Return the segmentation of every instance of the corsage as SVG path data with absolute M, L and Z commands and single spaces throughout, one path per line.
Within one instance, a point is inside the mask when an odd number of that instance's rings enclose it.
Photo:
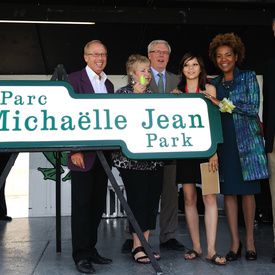
M 219 108 L 220 112 L 226 113 L 224 112 L 232 113 L 232 111 L 235 107 L 235 105 L 231 102 L 233 101 L 231 101 L 226 98 L 224 98 L 220 103 L 219 105 L 220 109 Z

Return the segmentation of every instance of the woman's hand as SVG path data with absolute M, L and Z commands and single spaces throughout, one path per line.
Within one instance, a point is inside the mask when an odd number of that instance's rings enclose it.
M 145 93 L 146 91 L 146 85 L 140 84 L 142 83 L 137 82 L 133 87 L 134 88 L 134 92 L 132 93 Z
M 84 169 L 85 167 L 84 160 L 82 152 L 78 152 L 74 154 L 71 157 L 71 159 L 72 163 L 78 167 L 82 168 Z
M 214 105 L 219 106 L 219 105 L 221 101 L 219 100 L 215 97 L 206 92 L 202 92 L 205 96 L 207 98 L 211 100 Z
M 216 152 L 212 157 L 209 158 L 209 165 L 208 167 L 209 171 L 216 172 L 218 169 L 218 157 Z
M 183 93 L 179 90 L 178 89 L 178 88 L 176 88 L 169 93 L 172 93 L 180 94 Z

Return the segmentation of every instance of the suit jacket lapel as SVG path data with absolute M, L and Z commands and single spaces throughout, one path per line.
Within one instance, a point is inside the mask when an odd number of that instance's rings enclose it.
M 108 93 L 114 93 L 114 88 L 112 83 L 107 79 L 106 78 L 105 85 Z
M 175 88 L 174 85 L 175 85 L 172 77 L 166 69 L 165 75 L 166 79 L 165 89 L 165 93 L 169 93 Z M 154 93 L 159 93 L 159 92 L 154 76 L 152 72 L 151 73 L 152 78 L 149 85 L 149 89 Z
M 95 93 L 92 85 L 89 78 L 85 68 L 81 70 L 81 86 L 85 94 L 86 93 Z
M 151 71 L 151 75 L 152 77 L 148 88 L 154 93 L 159 93 L 158 87 L 157 87 L 155 79 L 153 74 Z
M 80 78 L 82 90 L 85 92 L 83 93 L 95 93 L 94 89 L 89 78 L 85 68 L 82 70 L 81 71 L 81 80 Z M 108 93 L 114 93 L 114 91 L 113 84 L 107 79 L 106 78 L 105 85 Z
M 172 80 L 171 76 L 167 71 L 167 69 L 165 73 L 166 78 L 166 82 L 165 93 L 170 93 L 175 87 L 173 85 L 173 81 L 170 80 Z

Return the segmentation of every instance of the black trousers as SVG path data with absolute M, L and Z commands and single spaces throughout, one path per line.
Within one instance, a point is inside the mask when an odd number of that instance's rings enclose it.
M 0 190 L 0 217 L 3 216 L 7 215 L 7 210 L 5 196 L 5 181 L 1 189 Z M 11 155 L 11 153 L 1 153 L 0 156 L 0 175 L 1 175 Z
M 71 219 L 73 258 L 76 263 L 84 259 L 88 259 L 93 252 L 95 252 L 95 246 L 97 242 L 97 231 L 106 203 L 106 195 L 108 178 L 97 156 L 97 158 L 91 170 L 86 172 L 81 172 L 71 171 L 72 179 L 71 177 L 72 195 L 72 208 Z
M 7 210 L 5 196 L 5 181 L 1 189 L 0 190 L 0 217 L 6 216 L 7 214 Z
M 156 228 L 156 219 L 158 211 L 160 195 L 162 190 L 163 176 L 163 167 L 157 167 L 157 170 L 141 170 L 119 169 L 121 176 L 125 186 L 127 197 L 127 201 L 142 231 L 152 230 Z M 135 232 L 131 224 L 130 223 L 129 227 L 130 233 Z

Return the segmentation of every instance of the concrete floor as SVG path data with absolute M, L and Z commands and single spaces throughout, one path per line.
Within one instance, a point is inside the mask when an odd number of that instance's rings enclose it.
M 80 274 L 76 269 L 71 256 L 70 217 L 62 217 L 62 254 L 56 254 L 55 225 L 55 217 L 44 217 L 42 218 L 15 218 L 10 222 L 0 222 L 0 275 L 28 275 L 32 274 L 37 275 L 51 275 L 60 274 L 65 275 L 76 274 Z M 205 232 L 203 222 L 203 217 L 200 217 L 201 231 L 201 241 L 204 254 L 201 258 L 191 261 L 184 260 L 183 256 L 183 252 L 167 251 L 161 251 L 159 248 L 158 235 L 158 229 L 152 232 L 150 240 L 151 245 L 156 252 L 160 252 L 162 258 L 159 262 L 161 268 L 164 274 L 171 274 L 175 275 L 182 274 L 189 275 L 193 274 L 214 275 L 223 274 L 262 275 L 275 274 L 275 264 L 271 262 L 271 258 L 273 251 L 273 243 L 272 226 L 260 224 L 255 226 L 255 243 L 258 254 L 258 260 L 249 262 L 244 258 L 245 250 L 243 248 L 242 258 L 235 262 L 231 262 L 224 266 L 217 266 L 205 261 L 206 249 Z M 143 265 L 135 263 L 132 259 L 130 254 L 123 254 L 119 251 L 124 240 L 123 236 L 123 232 L 126 222 L 126 218 L 118 218 L 116 219 L 103 219 L 100 225 L 99 232 L 99 239 L 97 247 L 100 254 L 113 259 L 113 265 L 94 265 L 98 274 L 137 275 L 152 275 L 156 273 L 151 265 Z M 228 251 L 230 244 L 230 237 L 225 216 L 220 216 L 219 219 L 216 249 L 218 253 L 225 255 Z M 186 246 L 186 250 L 191 248 L 191 241 L 188 232 L 184 215 L 179 215 L 179 227 L 177 238 Z M 245 243 L 245 231 L 243 225 L 240 228 L 240 235 L 243 243 Z

